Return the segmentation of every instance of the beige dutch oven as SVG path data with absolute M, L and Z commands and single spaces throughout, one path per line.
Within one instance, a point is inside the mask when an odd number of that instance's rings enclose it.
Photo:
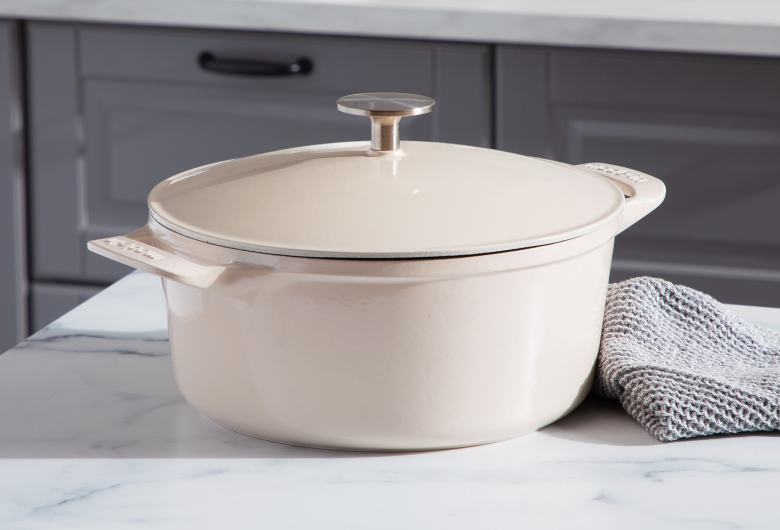
M 488 443 L 531 432 L 560 418 L 579 404 L 589 390 L 598 349 L 614 236 L 653 210 L 665 197 L 662 182 L 638 172 L 604 164 L 569 165 L 497 151 L 449 144 L 398 141 L 399 118 L 431 111 L 434 101 L 418 95 L 384 93 L 351 95 L 338 101 L 341 111 L 372 117 L 372 140 L 295 148 L 201 167 L 169 178 L 154 188 L 149 196 L 150 224 L 132 234 L 89 242 L 90 249 L 106 257 L 162 277 L 167 301 L 170 339 L 177 383 L 185 398 L 205 416 L 229 429 L 264 439 L 314 447 L 366 450 L 413 450 L 447 448 Z

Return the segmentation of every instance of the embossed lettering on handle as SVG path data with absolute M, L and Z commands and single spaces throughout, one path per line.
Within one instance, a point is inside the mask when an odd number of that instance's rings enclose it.
M 591 169 L 601 173 L 604 173 L 608 175 L 621 177 L 636 183 L 647 182 L 648 180 L 644 175 L 614 166 L 596 163 L 589 163 L 581 166 L 587 169 Z
M 88 242 L 88 248 L 94 252 L 124 264 L 155 275 L 185 284 L 200 288 L 208 288 L 224 273 L 226 266 L 198 263 L 195 257 L 187 259 L 183 257 L 158 248 L 145 245 L 136 240 L 126 236 L 118 236 Z
M 164 256 L 141 245 L 136 243 L 127 243 L 116 238 L 109 238 L 101 240 L 108 245 L 113 246 L 121 250 L 138 254 L 143 257 L 153 260 L 162 260 L 166 259 Z
M 618 186 L 623 192 L 626 197 L 623 211 L 620 217 L 620 225 L 618 231 L 620 233 L 640 219 L 644 217 L 661 204 L 665 197 L 666 189 L 662 181 L 649 175 L 631 169 L 604 163 L 589 163 L 576 166 L 581 169 L 608 179 Z

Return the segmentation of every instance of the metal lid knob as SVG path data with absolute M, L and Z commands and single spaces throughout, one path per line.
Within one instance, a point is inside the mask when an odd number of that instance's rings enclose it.
M 337 102 L 337 106 L 340 111 L 350 114 L 370 117 L 372 122 L 372 128 L 371 151 L 394 151 L 399 149 L 400 145 L 398 128 L 401 117 L 418 115 L 431 112 L 435 103 L 433 99 L 424 96 L 402 93 L 381 93 L 364 93 L 351 95 L 340 98 Z

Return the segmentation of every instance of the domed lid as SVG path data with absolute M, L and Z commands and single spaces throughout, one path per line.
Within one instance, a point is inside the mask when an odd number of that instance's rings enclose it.
M 372 117 L 372 140 L 293 148 L 205 166 L 169 178 L 154 188 L 149 197 L 150 213 L 159 223 L 176 232 L 203 242 L 244 250 L 294 256 L 342 258 L 400 258 L 462 256 L 518 249 L 559 242 L 594 231 L 615 219 L 623 208 L 624 196 L 616 185 L 594 174 L 565 165 L 499 151 L 450 144 L 397 141 L 399 117 L 430 112 L 434 100 L 410 94 L 357 94 L 339 100 L 339 110 Z

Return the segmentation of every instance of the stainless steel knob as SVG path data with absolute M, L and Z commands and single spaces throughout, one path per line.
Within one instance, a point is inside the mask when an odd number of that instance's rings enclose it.
M 435 103 L 433 99 L 424 96 L 402 93 L 364 93 L 351 95 L 340 98 L 337 102 L 337 106 L 340 111 L 350 114 L 371 117 L 372 127 L 371 147 L 372 151 L 394 151 L 399 149 L 400 145 L 398 128 L 401 117 L 418 115 L 431 112 Z

